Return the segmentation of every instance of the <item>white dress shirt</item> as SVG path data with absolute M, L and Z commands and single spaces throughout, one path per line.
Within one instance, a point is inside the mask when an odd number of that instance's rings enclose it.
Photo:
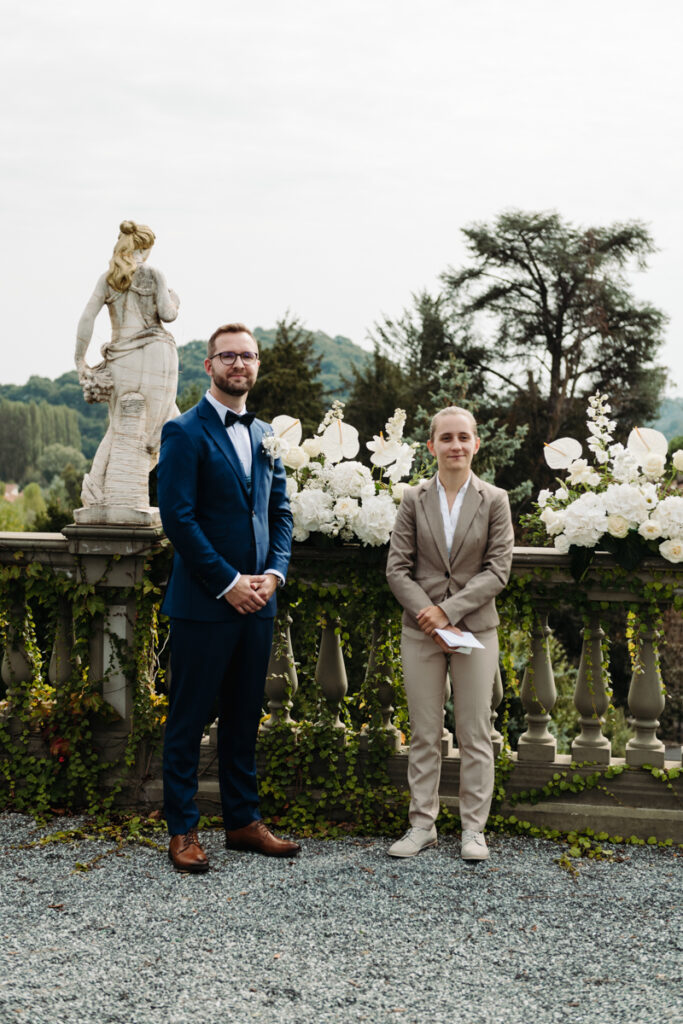
M 458 492 L 450 510 L 449 511 L 446 491 L 437 474 L 437 486 L 445 536 L 447 549 L 450 552 L 460 512 L 466 492 L 471 480 L 471 473 Z
M 236 451 L 245 472 L 245 476 L 250 480 L 252 465 L 252 456 L 251 437 L 248 426 L 235 422 L 226 428 L 226 432 Z M 221 403 L 207 389 L 206 398 L 217 412 L 224 425 L 228 407 Z M 236 584 L 242 575 L 238 572 L 228 586 L 216 598 L 222 599 Z M 276 569 L 266 569 L 264 573 L 275 575 L 280 580 L 280 585 L 284 584 L 284 576 Z M 247 412 L 246 406 L 238 413 L 234 410 L 239 417 Z

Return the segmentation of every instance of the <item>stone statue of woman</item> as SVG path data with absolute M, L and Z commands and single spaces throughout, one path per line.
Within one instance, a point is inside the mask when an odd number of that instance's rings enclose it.
M 90 471 L 84 478 L 81 498 L 84 507 L 74 512 L 76 523 L 124 523 L 145 525 L 158 523 L 158 512 L 149 505 L 148 474 L 157 462 L 161 430 L 163 423 L 179 414 L 175 404 L 178 374 L 178 358 L 174 338 L 162 324 L 177 319 L 179 297 L 168 288 L 162 272 L 145 264 L 156 237 L 149 227 L 126 220 L 121 223 L 120 231 L 107 272 L 101 276 L 78 324 L 75 360 L 85 399 L 89 402 L 109 402 L 109 423 L 107 431 L 97 451 Z M 102 347 L 103 362 L 93 367 L 86 366 L 85 355 L 91 340 L 96 317 L 105 304 L 108 308 L 112 331 L 111 340 Z

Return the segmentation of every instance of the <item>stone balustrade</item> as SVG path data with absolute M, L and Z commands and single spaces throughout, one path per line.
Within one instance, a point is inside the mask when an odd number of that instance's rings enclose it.
M 529 653 L 519 689 L 526 725 L 511 756 L 521 789 L 533 788 L 573 762 L 588 762 L 602 770 L 623 762 L 614 758 L 601 724 L 609 703 L 609 679 L 602 660 L 608 614 L 626 605 L 634 617 L 639 651 L 629 688 L 628 705 L 634 733 L 625 750 L 625 765 L 665 767 L 665 747 L 657 732 L 664 701 L 651 604 L 642 584 L 662 584 L 661 591 L 682 585 L 676 568 L 658 559 L 643 564 L 624 585 L 609 556 L 597 555 L 583 583 L 577 584 L 569 572 L 569 559 L 549 549 L 516 548 L 511 583 L 513 594 L 524 594 L 524 602 L 507 604 L 505 628 L 517 627 L 530 630 Z M 309 584 L 314 596 L 307 607 L 319 607 L 315 619 L 298 628 L 303 603 L 283 604 L 266 687 L 264 733 L 284 724 L 295 730 L 296 706 L 302 702 L 307 715 L 318 714 L 334 725 L 342 741 L 351 729 L 367 734 L 367 722 L 349 721 L 350 688 L 372 688 L 381 726 L 389 741 L 392 778 L 404 785 L 406 750 L 393 710 L 400 696 L 400 665 L 386 658 L 386 631 L 397 630 L 397 611 L 388 590 L 362 613 L 362 622 L 346 623 L 349 574 L 355 573 L 354 586 L 365 577 L 376 595 L 382 594 L 383 566 L 380 553 L 351 548 L 329 553 L 296 545 L 290 573 L 293 593 L 305 596 Z M 136 624 L 136 589 L 143 579 L 147 560 L 165 546 L 160 530 L 149 528 L 70 526 L 60 534 L 0 533 L 0 567 L 19 566 L 19 571 L 0 593 L 0 613 L 5 618 L 2 672 L 6 700 L 2 715 L 11 719 L 13 702 L 20 690 L 41 674 L 56 688 L 71 676 L 72 616 L 68 587 L 57 599 L 40 666 L 25 637 L 25 583 L 35 563 L 49 568 L 53 576 L 91 585 L 104 600 L 92 616 L 89 651 L 89 673 L 101 682 L 101 696 L 116 714 L 109 728 L 111 743 L 100 730 L 103 756 L 111 759 L 131 729 L 134 681 L 120 651 L 133 649 Z M 577 593 L 581 596 L 584 626 L 574 699 L 580 722 L 569 754 L 559 754 L 550 725 L 557 695 L 548 640 L 551 622 Z M 442 796 L 456 805 L 458 757 L 451 732 L 444 728 Z M 346 628 L 363 629 L 363 669 L 350 681 L 342 636 Z M 498 753 L 504 744 L 497 713 L 503 702 L 505 680 L 498 674 L 491 715 L 492 740 Z M 683 836 L 683 812 L 674 805 L 660 808 L 668 833 Z M 652 798 L 636 794 L 644 814 L 651 829 Z M 525 817 L 552 821 L 535 810 Z M 305 642 L 311 650 L 303 659 L 299 646 Z M 154 686 L 154 658 L 147 685 Z M 680 750 L 673 761 L 680 765 Z

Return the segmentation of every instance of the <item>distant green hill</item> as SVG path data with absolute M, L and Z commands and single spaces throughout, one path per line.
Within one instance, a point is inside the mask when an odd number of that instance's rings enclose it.
M 675 397 L 662 399 L 658 418 L 646 425 L 661 431 L 667 438 L 670 442 L 675 437 L 683 436 L 683 397 Z
M 34 375 L 23 385 L 0 385 L 0 398 L 16 402 L 46 402 L 52 405 L 64 405 L 77 412 L 83 454 L 91 460 L 106 430 L 107 406 L 102 404 L 88 405 L 83 398 L 76 370 L 63 374 L 55 380 Z M 347 392 L 341 377 L 350 377 L 352 365 L 361 366 L 368 354 L 349 339 L 341 336 L 330 337 L 319 331 L 313 333 L 316 354 L 322 354 L 321 378 L 330 402 L 335 398 L 347 398 Z M 192 383 L 198 383 L 203 390 L 208 382 L 203 365 L 206 352 L 206 341 L 195 340 L 178 347 L 180 373 L 178 387 L 179 395 Z M 257 328 L 254 332 L 261 346 L 266 347 L 272 345 L 276 330 Z
M 343 383 L 342 377 L 350 378 L 352 365 L 361 366 L 367 358 L 367 352 L 347 338 L 340 336 L 330 337 L 322 332 L 313 332 L 315 355 L 322 354 L 322 359 L 320 376 L 327 396 L 330 402 L 336 398 L 343 400 L 348 397 L 348 390 Z M 204 388 L 208 382 L 203 364 L 206 353 L 206 341 L 195 340 L 179 347 L 179 376 L 178 393 L 182 394 L 185 389 L 194 383 L 198 383 Z M 265 329 L 258 327 L 253 331 L 261 348 L 268 348 L 274 343 L 276 329 Z

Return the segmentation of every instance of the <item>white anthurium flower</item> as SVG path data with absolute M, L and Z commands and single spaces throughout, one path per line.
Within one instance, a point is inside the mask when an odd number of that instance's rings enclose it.
M 668 443 L 666 437 L 660 432 L 652 428 L 636 427 L 630 433 L 627 443 L 627 449 L 637 460 L 641 467 L 649 454 L 656 454 L 666 457 L 668 449 Z
M 680 449 L 673 453 L 672 460 L 674 468 L 678 471 L 683 471 L 683 450 Z
M 544 455 L 546 462 L 551 469 L 565 469 L 569 467 L 571 463 L 580 458 L 582 451 L 582 446 L 578 441 L 570 437 L 563 437 L 544 445 Z
M 302 436 L 302 429 L 300 420 L 294 418 L 286 415 L 279 415 L 273 419 L 271 425 L 275 436 L 285 440 L 289 448 L 299 446 Z
M 402 446 L 400 441 L 387 438 L 381 433 L 378 435 L 374 435 L 373 440 L 366 443 L 366 447 L 372 452 L 371 459 L 372 464 L 379 467 L 385 467 L 390 465 L 398 459 Z
M 342 419 L 334 419 L 324 431 L 321 437 L 322 446 L 321 450 L 327 460 L 335 464 L 344 458 L 351 459 L 357 454 L 360 446 L 357 429 L 349 424 L 344 423 Z

